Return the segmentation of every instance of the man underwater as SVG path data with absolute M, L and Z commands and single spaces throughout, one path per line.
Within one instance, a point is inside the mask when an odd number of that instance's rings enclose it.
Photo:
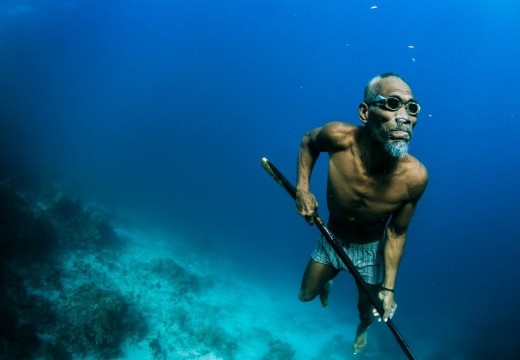
M 327 199 L 329 214 L 328 227 L 350 258 L 367 284 L 368 290 L 378 295 L 385 311 L 381 318 L 385 321 L 392 318 L 397 308 L 394 298 L 394 291 L 399 264 L 404 250 L 408 228 L 418 202 L 425 190 L 428 182 L 428 171 L 417 159 L 408 154 L 408 148 L 420 109 L 409 86 L 402 77 L 393 73 L 385 73 L 372 78 L 364 89 L 364 100 L 359 106 L 359 118 L 365 126 L 356 126 L 341 122 L 331 122 L 304 135 L 298 156 L 296 204 L 297 210 L 310 224 L 318 205 L 310 189 L 310 179 L 313 168 L 321 152 L 327 152 L 329 156 Z M 322 305 L 326 308 L 333 278 L 342 270 L 348 270 L 323 237 L 317 245 L 305 270 L 299 295 L 300 301 L 309 301 L 319 295 Z M 366 295 L 358 286 L 358 306 L 360 321 L 354 341 L 353 351 L 358 354 L 366 345 L 368 328 L 377 314 Z

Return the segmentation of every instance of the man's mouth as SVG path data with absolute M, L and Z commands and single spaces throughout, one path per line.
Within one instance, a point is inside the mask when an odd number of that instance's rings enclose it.
M 393 140 L 410 140 L 411 138 L 411 132 L 404 130 L 392 130 L 388 132 L 389 138 Z

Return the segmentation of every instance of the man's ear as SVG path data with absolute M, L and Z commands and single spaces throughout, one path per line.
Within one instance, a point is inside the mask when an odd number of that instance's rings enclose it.
M 362 123 L 366 124 L 368 120 L 369 107 L 365 102 L 361 102 L 359 106 L 359 117 Z

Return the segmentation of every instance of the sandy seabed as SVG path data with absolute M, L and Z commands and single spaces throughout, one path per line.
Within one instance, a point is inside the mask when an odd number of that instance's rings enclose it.
M 120 236 L 125 239 L 126 246 L 118 258 L 116 268 L 109 272 L 103 262 L 92 263 L 99 273 L 109 274 L 106 279 L 117 286 L 122 293 L 139 303 L 149 324 L 149 333 L 142 341 L 135 343 L 128 341 L 124 343 L 124 358 L 131 359 L 157 358 L 163 354 L 165 358 L 186 359 L 346 359 L 351 351 L 350 337 L 354 335 L 355 325 L 335 322 L 333 315 L 322 309 L 316 304 L 299 304 L 295 292 L 297 286 L 287 290 L 278 284 L 268 288 L 264 283 L 240 277 L 240 271 L 231 264 L 210 256 L 201 256 L 175 238 L 160 238 L 141 232 L 130 232 L 118 229 Z M 171 265 L 180 266 L 184 271 L 172 271 Z
M 355 301 L 330 306 L 324 311 L 317 300 L 311 303 L 300 303 L 297 298 L 297 284 L 287 279 L 263 276 L 261 271 L 245 271 L 234 261 L 207 250 L 198 242 L 165 232 L 129 225 L 120 227 L 103 209 L 85 207 L 75 197 L 54 191 L 32 196 L 22 194 L 5 181 L 0 188 L 0 220 L 2 255 L 2 295 L 0 302 L 2 325 L 0 337 L 0 359 L 158 359 L 308 360 L 365 359 L 399 359 L 403 357 L 392 340 L 381 344 L 376 331 L 371 329 L 367 349 L 360 355 L 352 356 L 352 341 L 357 324 Z M 380 333 L 384 327 L 375 325 Z

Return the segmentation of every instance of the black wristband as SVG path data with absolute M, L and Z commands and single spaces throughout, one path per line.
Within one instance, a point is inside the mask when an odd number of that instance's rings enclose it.
M 390 289 L 383 286 L 381 286 L 381 290 L 388 291 L 392 293 L 394 293 L 394 289 Z

